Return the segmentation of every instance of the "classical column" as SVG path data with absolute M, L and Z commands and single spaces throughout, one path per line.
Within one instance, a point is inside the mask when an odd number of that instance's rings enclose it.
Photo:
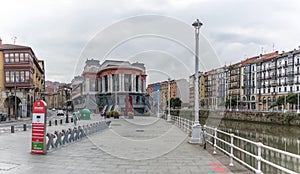
M 112 74 L 109 74 L 108 77 L 108 88 L 109 90 L 107 91 L 112 92 L 113 90 L 113 84 L 112 86 L 113 83 Z
M 135 80 L 135 75 L 133 74 L 131 74 L 131 91 L 133 92 L 135 88 L 134 82 Z
M 103 77 L 101 77 L 102 83 L 101 82 L 102 87 L 101 92 L 104 93 L 105 91 L 105 78 Z

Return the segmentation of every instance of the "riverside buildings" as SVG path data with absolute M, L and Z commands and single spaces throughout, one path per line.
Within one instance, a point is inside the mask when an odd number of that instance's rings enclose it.
M 147 88 L 147 92 L 152 99 L 152 106 L 157 106 L 157 103 L 159 103 L 159 107 L 165 109 L 167 109 L 168 94 L 168 83 L 170 83 L 170 99 L 179 98 L 182 102 L 182 107 L 186 107 L 189 106 L 189 96 L 191 95 L 189 92 L 189 84 L 187 80 L 183 79 L 180 79 L 176 80 L 164 81 L 151 84 L 148 84 Z
M 99 60 L 90 59 L 92 60 L 87 60 L 82 75 L 74 77 L 71 84 L 72 90 L 72 99 L 75 110 L 80 110 L 84 108 L 88 108 L 95 113 L 114 110 L 124 112 L 126 103 L 130 103 L 130 108 L 132 108 L 132 112 L 139 113 L 149 112 L 149 107 L 146 89 L 146 69 L 143 63 L 131 63 L 127 61 L 106 60 L 101 65 Z
M 44 62 L 43 60 L 39 60 L 32 49 L 30 47 L 26 46 L 7 44 L 2 44 L 2 40 L 0 38 L 0 96 L 1 94 L 0 103 L 0 111 L 8 114 L 9 118 L 26 117 L 30 117 L 33 103 L 36 99 L 41 99 L 44 97 L 43 94 L 45 90 L 45 83 Z
M 274 110 L 284 110 L 282 109 L 296 110 L 297 107 L 289 104 L 273 107 L 279 96 L 286 96 L 290 94 L 300 93 L 300 49 L 295 49 L 291 51 L 279 53 L 277 51 L 252 57 L 233 64 L 208 71 L 203 73 L 204 77 L 204 89 L 205 96 L 204 100 L 199 98 L 199 100 L 204 102 L 199 102 L 200 108 L 209 109 L 224 109 L 247 110 L 257 110 L 261 111 Z M 193 89 L 194 87 L 194 75 L 189 77 L 190 100 L 190 107 L 194 107 Z M 201 82 L 202 74 L 199 77 L 199 96 L 201 95 Z

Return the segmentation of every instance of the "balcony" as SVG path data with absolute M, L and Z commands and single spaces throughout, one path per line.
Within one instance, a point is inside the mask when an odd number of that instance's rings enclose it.
M 277 86 L 277 81 L 273 80 L 275 81 L 271 81 L 271 86 L 273 87 Z
M 294 80 L 288 80 L 288 85 L 293 85 L 294 84 Z
M 294 75 L 294 71 L 290 71 L 286 74 L 288 74 L 288 76 L 293 76 Z

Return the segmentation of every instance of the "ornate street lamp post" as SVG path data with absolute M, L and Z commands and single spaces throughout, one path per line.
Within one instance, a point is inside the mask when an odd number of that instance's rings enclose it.
M 197 19 L 192 25 L 195 29 L 195 85 L 194 89 L 195 93 L 195 115 L 195 119 L 194 124 L 192 128 L 192 136 L 190 141 L 189 142 L 193 144 L 200 144 L 202 143 L 202 139 L 200 138 L 201 126 L 199 122 L 199 91 L 198 93 L 199 87 L 198 88 L 199 84 L 198 82 L 199 80 L 198 74 L 199 64 L 199 36 L 200 28 L 203 24 Z
M 159 90 L 155 91 L 157 92 L 157 117 L 159 118 L 160 117 L 159 112 L 159 107 L 160 99 Z
M 68 100 L 69 96 L 68 98 L 69 94 L 69 89 L 68 88 L 64 88 L 65 93 L 66 97 L 66 123 L 69 123 L 68 108 L 69 110 L 68 105 Z
M 297 93 L 297 113 L 300 113 L 299 106 L 299 93 Z
M 170 78 L 168 78 L 168 110 L 167 121 L 170 122 L 171 122 L 170 108 Z
M 8 106 L 7 104 L 8 110 L 8 114 L 7 112 L 8 116 L 8 120 L 10 121 L 11 120 L 10 111 L 10 92 L 8 91 L 6 91 L 6 95 L 8 100 Z

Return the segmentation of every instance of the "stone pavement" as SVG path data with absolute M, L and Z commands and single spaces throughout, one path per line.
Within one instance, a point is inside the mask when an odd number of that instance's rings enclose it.
M 6 133 L 0 135 L 0 173 L 14 174 L 17 173 L 27 174 L 32 173 L 65 173 L 80 174 L 84 173 L 88 174 L 93 173 L 170 173 L 201 173 L 205 174 L 220 173 L 232 173 L 227 166 L 223 165 L 208 152 L 198 145 L 192 145 L 187 142 L 189 140 L 186 134 L 178 128 L 170 123 L 168 123 L 164 120 L 151 117 L 136 117 L 133 119 L 112 119 L 112 128 L 93 134 L 75 143 L 60 147 L 56 150 L 50 152 L 46 155 L 34 155 L 30 154 L 30 131 L 12 134 Z

